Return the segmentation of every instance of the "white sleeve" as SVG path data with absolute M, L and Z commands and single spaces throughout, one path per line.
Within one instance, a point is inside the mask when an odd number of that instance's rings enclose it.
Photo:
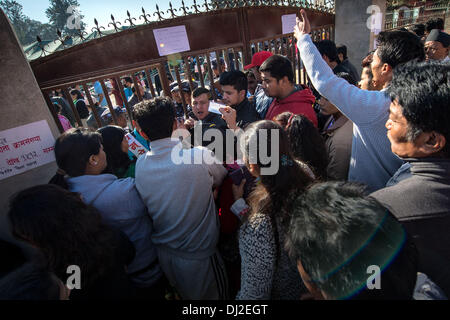
M 297 46 L 300 52 L 300 56 L 312 83 L 316 90 L 333 104 L 346 116 L 352 121 L 358 125 L 370 124 L 385 116 L 389 109 L 390 104 L 390 100 L 385 92 L 377 91 L 369 91 L 360 89 L 350 84 L 345 80 L 336 76 L 323 59 L 316 47 L 311 40 L 310 36 L 306 34 L 300 37 L 297 42 Z

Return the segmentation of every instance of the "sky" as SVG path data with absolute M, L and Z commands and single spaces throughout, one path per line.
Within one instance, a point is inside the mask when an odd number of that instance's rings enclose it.
M 123 24 L 128 15 L 126 13 L 128 9 L 132 17 L 136 18 L 137 22 L 133 20 L 133 23 L 141 23 L 144 21 L 138 19 L 142 13 L 141 9 L 143 6 L 147 14 L 153 14 L 156 10 L 156 4 L 158 4 L 160 11 L 164 11 L 164 17 L 170 17 L 166 12 L 169 8 L 169 1 L 163 0 L 77 0 L 80 5 L 79 9 L 84 16 L 83 20 L 88 26 L 87 30 L 89 33 L 94 25 L 94 18 L 96 18 L 100 25 L 108 29 L 107 25 L 111 22 L 110 14 L 113 14 L 115 19 Z M 45 10 L 49 7 L 49 0 L 15 0 L 23 6 L 23 13 L 32 19 L 47 23 L 48 19 L 45 14 Z M 174 9 L 179 9 L 182 5 L 180 0 L 171 1 Z M 184 0 L 186 7 L 193 5 L 193 0 Z M 196 2 L 199 4 L 205 1 L 199 0 Z M 180 14 L 177 10 L 174 14 Z

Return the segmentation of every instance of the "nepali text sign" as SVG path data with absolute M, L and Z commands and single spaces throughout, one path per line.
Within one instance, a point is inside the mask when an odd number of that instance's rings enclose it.
M 6 130 L 0 132 L 0 180 L 13 176 L 43 165 L 55 161 L 54 150 L 55 140 L 46 121 L 44 120 L 22 126 Z

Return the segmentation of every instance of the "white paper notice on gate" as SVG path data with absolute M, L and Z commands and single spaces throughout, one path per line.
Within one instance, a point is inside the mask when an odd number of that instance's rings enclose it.
M 283 15 L 282 18 L 282 34 L 289 34 L 294 32 L 294 28 L 296 24 L 296 14 L 289 14 L 287 15 Z
M 55 161 L 54 149 L 55 141 L 48 124 L 46 120 L 42 120 L 18 127 L 6 130 L 0 132 L 0 180 L 19 174 L 51 162 Z
M 190 50 L 189 42 L 185 25 L 180 25 L 182 26 L 178 26 L 156 29 L 153 30 L 156 43 L 160 56 L 164 56 L 176 53 L 178 53 Z

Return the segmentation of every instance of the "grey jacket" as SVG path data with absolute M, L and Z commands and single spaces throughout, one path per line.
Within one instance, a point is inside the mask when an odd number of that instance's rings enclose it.
M 212 154 L 207 148 L 197 147 L 190 149 L 182 149 L 178 139 L 165 138 L 157 140 L 151 142 L 152 150 L 139 158 L 136 164 L 136 186 L 144 202 L 153 221 L 154 229 L 152 240 L 157 247 L 169 251 L 175 255 L 187 259 L 202 259 L 210 257 L 215 251 L 219 235 L 219 222 L 212 191 L 214 187 L 219 186 L 227 173 L 223 165 L 214 163 L 208 164 L 202 159 L 215 160 Z
M 450 297 L 450 166 L 450 159 L 406 159 L 411 165 L 411 177 L 401 181 L 396 185 L 379 190 L 371 195 L 391 210 L 391 211 L 399 220 L 412 237 L 418 248 L 419 254 L 419 271 L 424 273 L 432 279 L 438 286 L 442 288 L 446 295 Z
M 162 271 L 157 263 L 157 255 L 156 250 L 151 240 L 153 226 L 145 207 L 136 189 L 133 178 L 119 179 L 111 174 L 102 174 L 100 175 L 86 175 L 67 179 L 70 191 L 80 193 L 85 203 L 91 204 L 99 210 L 102 217 L 106 223 L 119 229 L 127 235 L 135 247 L 136 251 L 136 257 L 128 267 L 128 273 L 132 275 L 132 281 L 138 286 L 146 287 L 153 285 L 162 275 Z M 140 274 L 133 275 L 136 271 Z

